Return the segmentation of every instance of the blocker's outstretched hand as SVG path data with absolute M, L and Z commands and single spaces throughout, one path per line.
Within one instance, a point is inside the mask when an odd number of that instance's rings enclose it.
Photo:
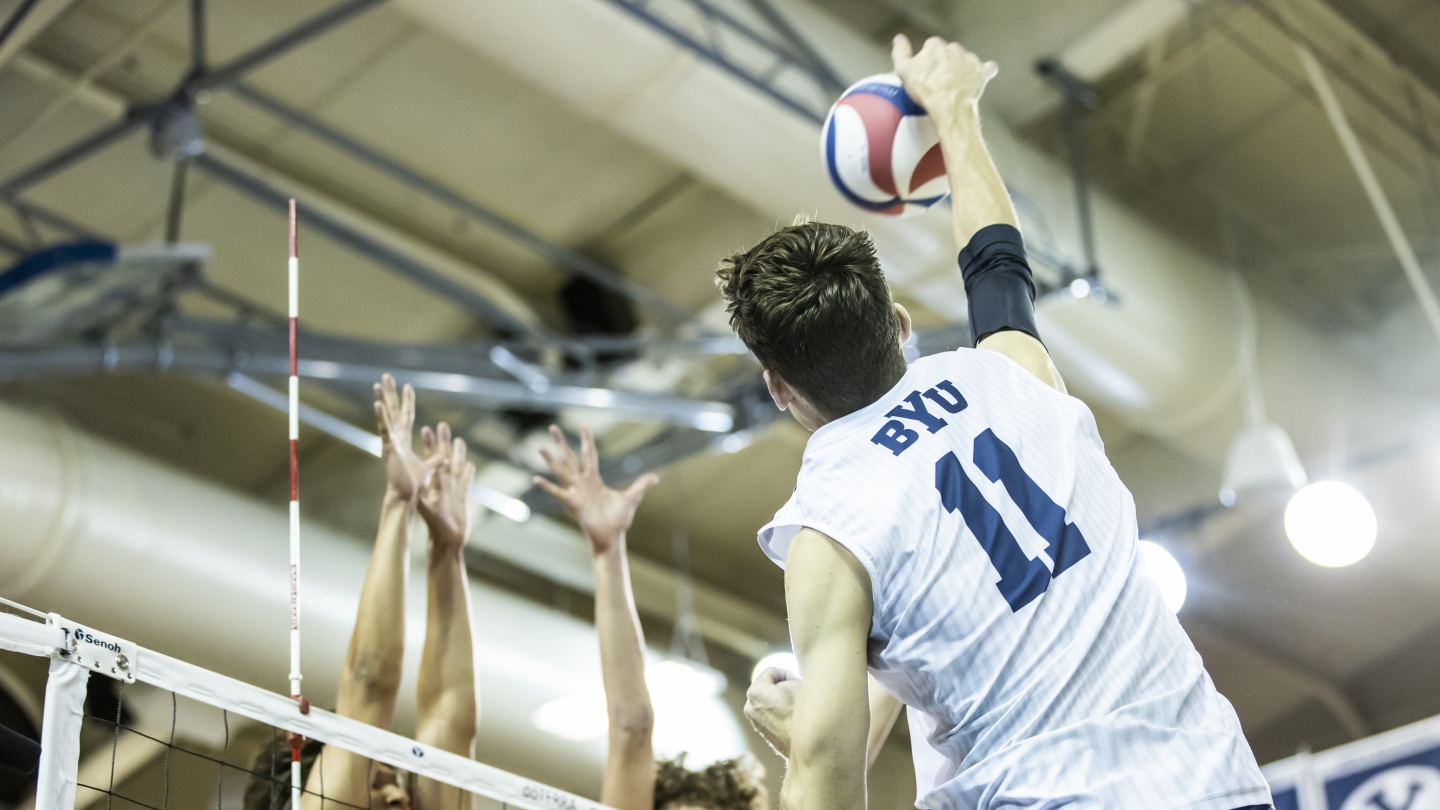
M 914 53 L 909 39 L 900 33 L 893 40 L 892 55 L 895 71 L 901 79 L 907 92 L 932 116 L 947 117 L 975 107 L 987 84 L 998 72 L 998 65 L 992 61 L 984 61 L 958 44 L 935 36 L 927 39 L 919 53 Z
M 427 427 L 422 430 L 422 442 L 426 455 L 424 466 L 430 477 L 420 494 L 417 506 L 420 514 L 427 524 L 433 549 L 437 551 L 455 550 L 463 546 L 468 536 L 469 527 L 468 492 L 475 474 L 475 465 L 468 461 L 466 444 L 462 438 L 452 438 L 449 425 L 441 421 L 434 433 Z
M 535 483 L 565 504 L 575 516 L 595 555 L 603 554 L 613 548 L 629 527 L 645 491 L 660 480 L 652 473 L 643 475 L 622 492 L 606 486 L 598 471 L 598 455 L 593 435 L 588 428 L 581 428 L 581 452 L 578 458 L 557 426 L 552 425 L 549 432 L 556 446 L 553 451 L 543 448 L 539 451 L 558 481 L 552 482 L 538 475 L 534 479 Z
M 425 483 L 426 467 L 413 450 L 413 428 L 415 413 L 415 395 L 411 385 L 405 385 L 402 391 L 398 391 L 394 377 L 387 373 L 382 376 L 382 381 L 373 386 L 375 399 L 374 406 L 378 431 L 382 440 L 382 455 L 385 465 L 388 485 L 402 501 L 412 504 Z

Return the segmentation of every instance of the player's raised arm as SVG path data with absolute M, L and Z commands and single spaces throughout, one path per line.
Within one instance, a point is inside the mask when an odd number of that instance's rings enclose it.
M 1034 288 L 1013 204 L 982 138 L 978 102 L 986 85 L 998 70 L 994 62 L 984 62 L 958 44 L 931 37 L 917 55 L 904 35 L 895 36 L 892 53 L 895 69 L 909 94 L 925 107 L 939 134 L 952 194 L 953 227 L 969 304 L 972 337 L 975 347 L 998 352 L 1017 362 L 1047 384 L 1063 392 L 1066 388 L 1038 336 L 1034 320 Z
M 448 425 L 442 422 L 433 434 L 427 427 L 422 433 L 429 477 L 417 500 L 417 508 L 428 529 L 426 630 L 416 687 L 417 719 L 416 738 L 422 742 L 465 757 L 472 756 L 478 721 L 478 702 L 473 650 L 468 583 L 462 554 L 469 529 L 467 494 L 476 469 L 468 459 L 465 441 L 452 437 Z M 469 810 L 470 796 L 456 787 L 421 777 L 416 784 L 414 810 Z
M 787 608 L 793 644 L 804 677 L 799 683 L 791 725 L 787 774 L 781 797 L 781 810 L 863 810 L 866 806 L 867 739 L 870 728 L 866 652 L 872 613 L 872 599 L 869 576 L 854 555 L 826 536 L 806 528 L 795 537 L 788 553 L 785 579 Z
M 556 483 L 537 476 L 535 483 L 556 497 L 572 511 L 590 545 L 595 578 L 595 615 L 609 722 L 609 744 L 602 783 L 601 802 L 619 810 L 650 810 L 654 807 L 656 764 L 652 744 L 653 708 L 645 678 L 644 641 L 630 585 L 625 536 L 646 489 L 659 480 L 653 473 L 642 476 L 623 492 L 609 488 L 600 477 L 595 439 L 588 429 L 582 427 L 580 456 L 573 452 L 558 427 L 550 427 L 555 448 L 540 450 L 556 479 Z
M 387 481 L 374 548 L 362 584 L 356 618 L 339 683 L 336 713 L 387 730 L 392 722 L 401 679 L 404 644 L 404 606 L 406 589 L 407 523 L 415 513 L 417 496 L 427 477 L 424 465 L 413 449 L 414 393 L 410 385 L 398 390 L 393 376 L 385 374 L 381 383 L 374 385 L 374 409 L 380 434 Z M 349 805 L 370 802 L 378 796 L 393 797 L 403 793 L 387 784 L 376 790 L 377 770 L 368 759 L 337 746 L 323 751 L 317 768 L 311 768 L 300 810 L 334 810 L 336 804 L 321 801 L 321 784 L 330 799 Z M 387 768 L 381 768 L 380 778 L 394 773 Z

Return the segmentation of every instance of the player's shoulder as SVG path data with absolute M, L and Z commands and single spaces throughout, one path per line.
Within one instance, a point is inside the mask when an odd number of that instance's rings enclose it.
M 927 377 L 937 373 L 944 375 L 953 373 L 979 378 L 995 375 L 1008 377 L 1018 372 L 1029 374 L 1026 370 L 1013 360 L 995 351 L 963 347 L 937 353 L 918 358 L 909 365 Z

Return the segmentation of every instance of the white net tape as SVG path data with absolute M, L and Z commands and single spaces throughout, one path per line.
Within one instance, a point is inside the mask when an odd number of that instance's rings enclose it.
M 265 774 L 248 774 L 250 760 L 239 761 L 232 753 L 232 727 L 250 721 L 247 740 L 263 742 L 267 725 L 271 736 L 290 731 L 406 772 L 460 788 L 471 795 L 474 810 L 509 807 L 531 810 L 606 810 L 596 802 L 314 707 L 305 715 L 292 699 L 75 624 L 53 615 L 45 623 L 10 614 L 0 614 L 0 649 L 51 658 L 35 810 L 66 810 L 87 805 L 86 790 L 102 794 L 108 807 L 115 798 L 146 809 L 168 810 L 161 799 L 152 802 L 116 793 L 113 778 L 124 740 L 146 740 L 165 749 L 165 801 L 169 799 L 171 749 L 218 764 L 222 775 L 213 777 L 217 795 L 209 806 L 224 810 L 239 804 L 219 800 L 226 767 L 242 772 L 241 776 L 271 778 Z M 212 708 L 211 729 L 223 724 L 222 755 L 186 749 L 176 744 L 177 706 L 185 699 Z M 83 714 L 87 676 L 92 670 L 118 680 L 121 701 L 130 682 L 130 708 L 159 702 L 164 708 L 139 715 L 150 722 L 126 721 L 126 704 L 117 701 L 114 718 Z M 86 766 L 79 762 L 82 718 L 111 734 L 109 787 L 86 782 Z M 288 792 L 288 762 L 276 776 Z M 326 796 L 325 810 L 333 810 L 346 804 Z M 168 738 L 163 727 L 169 721 Z

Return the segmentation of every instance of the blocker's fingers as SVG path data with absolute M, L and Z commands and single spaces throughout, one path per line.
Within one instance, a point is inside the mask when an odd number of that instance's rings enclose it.
M 388 441 L 388 425 L 386 417 L 386 412 L 381 401 L 375 401 L 373 406 L 377 424 L 377 431 L 380 435 L 383 441 Z
M 598 454 L 593 434 L 588 427 L 581 427 L 581 433 L 582 473 L 598 472 Z
M 408 383 L 403 387 L 401 424 L 413 425 L 415 410 L 415 393 L 412 385 Z
M 902 33 L 895 36 L 892 41 L 892 61 L 896 70 L 901 70 L 914 56 L 912 44 L 906 35 Z
M 422 447 L 425 456 L 428 458 L 434 455 L 435 449 L 435 438 L 434 433 L 429 426 L 424 426 L 421 431 Z
M 550 494 L 562 502 L 566 502 L 565 490 L 553 482 L 541 476 L 534 476 L 532 480 L 534 484 Z
M 443 452 L 448 451 L 451 440 L 451 430 L 449 424 L 442 421 L 437 425 L 436 445 L 438 451 Z
M 382 374 L 382 388 L 385 401 L 387 408 L 394 408 L 397 403 L 396 390 L 394 377 L 387 372 Z
M 578 463 L 573 450 L 569 445 L 559 426 L 552 424 L 549 429 L 550 435 L 556 446 L 557 452 L 557 460 L 569 466 L 576 466 Z
M 983 63 L 982 68 L 984 78 L 987 82 L 998 75 L 999 67 L 996 61 L 991 60 Z
M 466 443 L 464 439 L 458 437 L 453 440 L 453 450 L 450 461 L 453 473 L 458 479 L 463 473 L 463 465 L 467 463 Z
M 938 36 L 931 36 L 925 41 L 922 48 L 922 53 L 942 49 L 948 44 L 946 40 Z
M 653 473 L 647 473 L 636 480 L 626 489 L 624 494 L 628 498 L 638 501 L 643 495 L 646 490 L 659 482 L 659 477 Z

